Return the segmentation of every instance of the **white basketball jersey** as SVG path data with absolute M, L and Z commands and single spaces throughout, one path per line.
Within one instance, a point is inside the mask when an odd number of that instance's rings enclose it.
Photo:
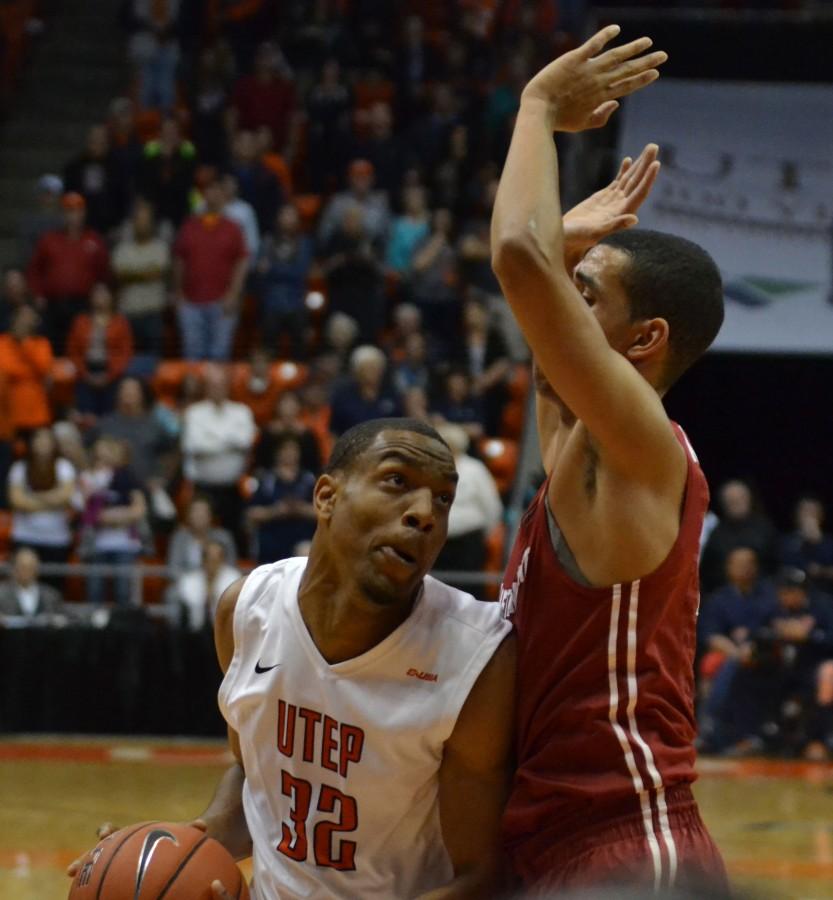
M 438 803 L 438 774 L 444 748 L 472 686 L 510 628 L 496 604 L 483 603 L 428 576 L 410 617 L 382 642 L 361 656 L 330 666 L 320 654 L 305 625 L 298 604 L 298 588 L 306 566 L 305 558 L 294 558 L 258 568 L 248 576 L 237 603 L 234 619 L 234 655 L 219 693 L 221 712 L 239 734 L 246 777 L 242 799 L 253 842 L 254 896 L 258 900 L 288 900 L 292 898 L 371 898 L 406 900 L 450 881 L 454 874 L 441 837 Z

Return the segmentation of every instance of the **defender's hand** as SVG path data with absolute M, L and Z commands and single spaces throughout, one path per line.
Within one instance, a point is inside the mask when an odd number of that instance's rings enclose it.
M 636 213 L 649 194 L 659 173 L 658 148 L 656 144 L 648 144 L 634 162 L 627 156 L 622 162 L 617 176 L 607 185 L 571 209 L 563 218 L 565 246 L 569 256 L 581 256 L 606 236 L 638 224 Z
M 553 130 L 573 132 L 604 126 L 618 106 L 617 99 L 647 86 L 660 76 L 656 67 L 667 61 L 667 54 L 661 50 L 643 55 L 653 45 L 649 37 L 640 38 L 628 44 L 603 52 L 606 45 L 620 33 L 619 25 L 611 25 L 598 32 L 580 47 L 563 55 L 541 70 L 528 84 L 522 94 L 521 103 L 543 103 L 550 117 Z

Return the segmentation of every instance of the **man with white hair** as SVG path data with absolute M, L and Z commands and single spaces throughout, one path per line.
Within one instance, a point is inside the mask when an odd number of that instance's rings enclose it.
M 470 440 L 468 434 L 461 426 L 451 423 L 443 423 L 437 426 L 437 431 L 452 451 L 459 478 L 454 502 L 449 515 L 448 538 L 435 564 L 437 571 L 455 571 L 478 572 L 483 570 L 486 560 L 486 537 L 502 518 L 503 506 L 494 478 L 482 461 L 468 455 Z M 457 585 L 462 589 L 479 596 L 478 586 L 469 583 Z
M 333 434 L 340 435 L 353 426 L 369 419 L 391 417 L 400 415 L 399 402 L 393 393 L 388 390 L 385 384 L 387 361 L 384 352 L 371 345 L 361 345 L 354 350 L 350 358 L 350 367 L 351 377 L 334 395 L 331 406 L 332 410 L 330 428 Z

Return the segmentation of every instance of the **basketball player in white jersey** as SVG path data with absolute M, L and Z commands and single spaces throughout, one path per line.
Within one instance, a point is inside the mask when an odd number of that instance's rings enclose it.
M 411 419 L 390 419 L 365 422 L 342 435 L 313 494 L 319 522 L 309 556 L 262 566 L 230 587 L 221 599 L 214 626 L 218 657 L 226 675 L 218 695 L 236 760 L 199 823 L 237 858 L 253 855 L 253 897 L 257 900 L 300 898 L 424 898 L 430 900 L 488 896 L 494 887 L 499 821 L 506 794 L 514 689 L 514 643 L 497 604 L 480 602 L 426 575 L 445 541 L 457 477 L 451 452 L 432 427 Z M 214 882 L 215 897 L 231 898 L 219 882 Z

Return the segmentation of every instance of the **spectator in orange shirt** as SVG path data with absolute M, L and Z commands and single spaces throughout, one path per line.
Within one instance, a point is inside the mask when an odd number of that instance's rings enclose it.
M 47 339 L 36 335 L 39 318 L 36 312 L 29 306 L 22 306 L 14 312 L 9 333 L 0 335 L 0 372 L 5 377 L 7 388 L 8 419 L 11 429 L 18 433 L 26 433 L 51 423 L 52 417 L 46 389 L 46 383 L 53 361 L 52 349 Z
M 67 354 L 77 369 L 76 405 L 79 411 L 99 417 L 112 412 L 115 404 L 115 389 L 120 378 L 124 375 L 133 354 L 133 340 L 129 322 L 124 316 L 116 312 L 112 293 L 107 285 L 100 283 L 93 288 L 90 297 L 90 312 L 78 315 L 72 325 L 67 344 Z
M 67 333 L 73 318 L 82 311 L 92 288 L 98 282 L 106 280 L 109 266 L 108 252 L 102 237 L 96 232 L 86 227 L 86 202 L 80 194 L 71 192 L 63 196 L 64 230 L 47 232 L 39 239 L 27 272 L 30 288 L 38 308 L 43 313 L 45 330 L 56 354 L 63 355 Z

